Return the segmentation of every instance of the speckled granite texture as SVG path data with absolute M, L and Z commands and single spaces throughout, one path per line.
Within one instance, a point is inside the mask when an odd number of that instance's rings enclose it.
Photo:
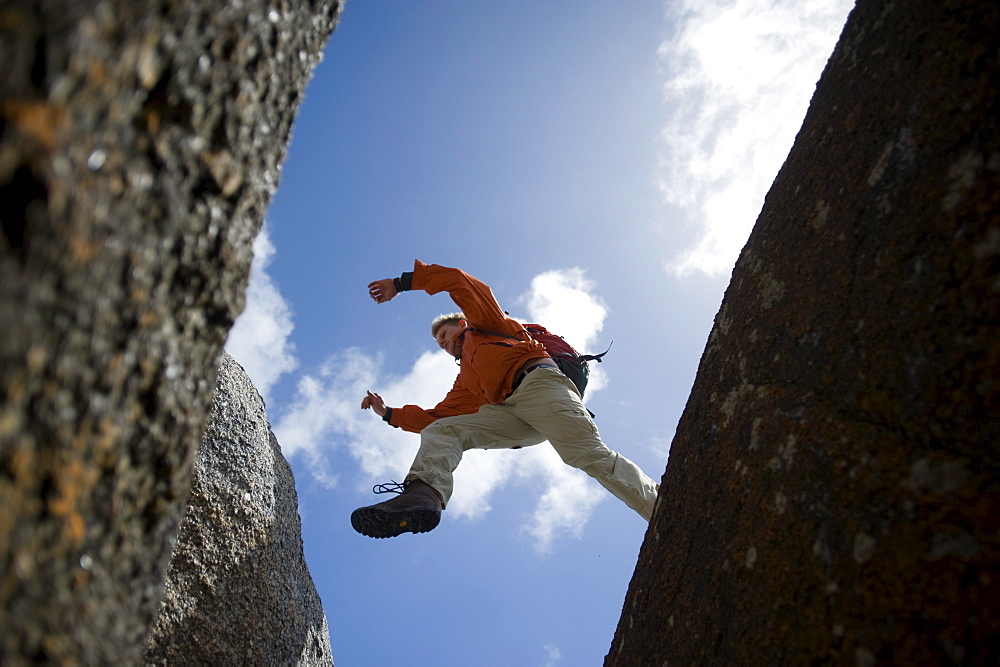
M 40 662 L 136 664 L 158 605 L 165 568 L 190 483 L 190 468 L 214 393 L 217 360 L 228 330 L 243 306 L 253 240 L 277 183 L 297 105 L 339 13 L 335 0 L 291 2 L 158 0 L 11 0 L 0 7 L 0 455 L 0 665 Z
M 292 472 L 268 423 L 264 403 L 241 366 L 226 353 L 220 366 L 217 389 L 207 429 L 195 459 L 192 490 L 169 565 L 161 609 L 147 643 L 146 664 L 332 665 L 329 631 L 322 605 L 304 559 L 297 496 Z
M 1000 660 L 1000 130 L 1000 5 L 992 1 L 918 0 L 904 3 L 858 0 L 815 93 L 807 116 L 734 270 L 670 451 L 659 504 L 646 536 L 606 665 L 774 664 L 997 664 Z

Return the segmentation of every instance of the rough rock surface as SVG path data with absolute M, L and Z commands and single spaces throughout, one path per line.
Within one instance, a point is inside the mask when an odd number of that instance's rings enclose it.
M 10 0 L 0 7 L 0 450 L 0 665 L 42 662 L 131 665 L 141 660 L 144 637 L 156 614 L 166 562 L 190 483 L 190 464 L 203 430 L 215 384 L 216 362 L 230 326 L 242 308 L 254 237 L 276 184 L 298 102 L 338 15 L 336 0 L 292 2 L 256 0 Z
M 160 613 L 149 638 L 145 656 L 148 664 L 283 664 L 330 665 L 332 661 L 326 617 L 304 560 L 297 497 L 291 470 L 268 423 L 263 402 L 243 368 L 225 353 L 218 375 L 217 391 L 206 431 L 195 460 L 191 493 L 170 562 Z
M 1000 4 L 990 1 L 918 0 L 902 3 L 859 0 L 815 92 L 809 112 L 737 264 L 702 358 L 697 378 L 673 443 L 658 507 L 645 539 L 606 664 L 997 664 L 1000 660 L 1000 102 Z

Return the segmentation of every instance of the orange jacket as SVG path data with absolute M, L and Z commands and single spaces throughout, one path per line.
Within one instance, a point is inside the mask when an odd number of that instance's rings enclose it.
M 441 402 L 429 411 L 412 404 L 391 410 L 389 424 L 417 433 L 437 418 L 473 413 L 487 403 L 500 404 L 510 395 L 517 371 L 529 360 L 548 356 L 543 345 L 529 337 L 520 323 L 506 315 L 496 300 L 488 286 L 459 269 L 426 264 L 416 259 L 410 288 L 423 290 L 432 295 L 446 290 L 461 310 L 470 326 L 464 333 L 459 373 L 452 388 Z M 525 340 L 516 340 L 480 333 L 477 329 L 519 337 Z

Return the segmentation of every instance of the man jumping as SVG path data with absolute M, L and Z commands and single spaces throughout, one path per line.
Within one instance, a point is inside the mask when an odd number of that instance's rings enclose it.
M 353 511 L 351 521 L 358 533 L 377 538 L 393 537 L 406 532 L 421 533 L 435 529 L 453 491 L 453 475 L 466 449 L 517 448 L 549 441 L 564 462 L 587 473 L 648 521 L 651 517 L 659 486 L 634 463 L 605 446 L 574 384 L 564 375 L 542 345 L 501 309 L 487 285 L 458 269 L 426 264 L 416 259 L 413 272 L 403 273 L 400 277 L 370 282 L 369 295 L 379 304 L 388 302 L 401 292 L 420 289 L 432 295 L 446 290 L 462 312 L 435 318 L 430 331 L 441 348 L 460 361 L 460 370 L 451 391 L 430 411 L 413 405 L 389 409 L 379 395 L 368 391 L 360 407 L 373 410 L 391 425 L 420 434 L 420 447 L 396 498 Z

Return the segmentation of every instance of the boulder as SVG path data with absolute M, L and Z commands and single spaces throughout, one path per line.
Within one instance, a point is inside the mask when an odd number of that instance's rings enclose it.
M 1000 659 L 1000 187 L 1000 4 L 987 0 L 923 0 L 901 3 L 859 0 L 820 81 L 794 146 L 768 194 L 752 235 L 739 258 L 700 363 L 696 380 L 673 441 L 657 509 L 647 532 L 606 665 L 719 664 L 996 664 Z
M 215 386 L 216 363 L 228 330 L 243 307 L 253 242 L 277 182 L 298 103 L 340 11 L 336 0 L 270 3 L 259 0 L 104 0 L 100 2 L 12 0 L 0 8 L 0 401 L 0 665 L 31 663 L 134 664 L 141 660 L 144 639 L 157 611 L 166 564 L 189 489 L 191 460 L 201 437 Z
M 304 559 L 297 496 L 291 470 L 268 423 L 264 403 L 241 366 L 224 353 L 209 423 L 195 460 L 191 494 L 169 564 L 163 600 L 146 647 L 146 664 L 276 664 L 333 665 L 326 617 Z

